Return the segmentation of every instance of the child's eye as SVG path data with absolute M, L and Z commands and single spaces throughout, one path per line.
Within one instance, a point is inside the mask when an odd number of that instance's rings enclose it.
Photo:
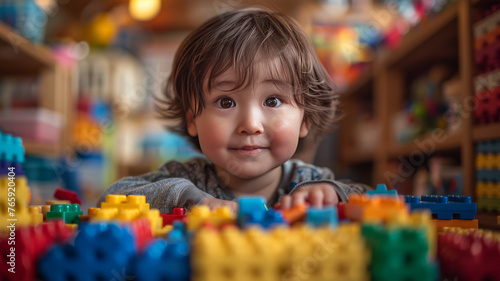
M 281 105 L 282 103 L 282 102 L 279 98 L 273 97 L 271 97 L 267 99 L 266 100 L 264 104 L 264 105 L 268 107 L 277 107 Z
M 231 108 L 235 106 L 235 102 L 230 98 L 224 97 L 220 99 L 217 102 L 220 108 L 226 109 Z

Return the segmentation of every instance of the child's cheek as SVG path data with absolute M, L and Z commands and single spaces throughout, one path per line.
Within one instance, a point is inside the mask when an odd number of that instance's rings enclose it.
M 298 143 L 299 133 L 300 127 L 300 123 L 292 119 L 288 119 L 284 118 L 284 119 L 274 121 L 273 124 L 272 133 L 271 137 L 273 145 L 278 151 L 282 151 L 285 152 L 290 150 L 292 154 L 294 153 Z

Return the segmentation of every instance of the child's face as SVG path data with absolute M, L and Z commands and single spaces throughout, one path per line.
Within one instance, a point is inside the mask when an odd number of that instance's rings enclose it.
M 308 128 L 304 121 L 304 111 L 296 105 L 292 90 L 289 85 L 276 86 L 271 80 L 271 74 L 266 64 L 260 63 L 256 65 L 254 78 L 247 87 L 233 91 L 227 91 L 235 86 L 235 75 L 234 70 L 230 69 L 216 78 L 214 86 L 210 92 L 204 91 L 205 107 L 200 115 L 193 120 L 193 114 L 189 112 L 187 117 L 188 131 L 191 136 L 198 136 L 202 151 L 207 158 L 219 168 L 234 176 L 244 179 L 254 179 L 278 167 L 293 156 L 297 148 L 299 137 L 305 137 L 308 133 Z

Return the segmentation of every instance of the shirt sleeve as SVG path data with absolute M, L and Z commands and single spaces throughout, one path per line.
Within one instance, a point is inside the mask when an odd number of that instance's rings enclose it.
M 334 188 L 342 202 L 348 202 L 348 198 L 350 194 L 363 194 L 369 187 L 363 184 L 356 183 L 351 181 L 345 181 L 335 180 L 333 172 L 329 168 L 318 167 L 308 164 L 306 164 L 301 161 L 296 161 L 289 192 L 291 194 L 303 187 L 318 184 L 326 184 L 330 185 Z
M 193 206 L 199 204 L 205 197 L 213 197 L 199 188 L 191 180 L 181 177 L 176 174 L 183 174 L 176 169 L 184 169 L 182 164 L 178 163 L 175 165 L 165 165 L 158 171 L 150 173 L 137 177 L 128 177 L 118 180 L 103 193 L 99 199 L 98 204 L 105 201 L 106 195 L 111 194 L 136 195 L 144 195 L 151 208 L 159 209 L 161 214 L 171 213 L 173 207 L 182 207 L 189 209 Z

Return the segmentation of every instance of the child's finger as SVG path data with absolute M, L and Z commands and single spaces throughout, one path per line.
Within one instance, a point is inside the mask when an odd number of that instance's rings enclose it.
M 308 194 L 309 193 L 304 191 L 300 191 L 293 194 L 292 195 L 292 200 L 291 207 L 297 206 L 298 205 L 305 204 L 305 200 Z
M 312 207 L 316 207 L 319 208 L 323 206 L 324 193 L 323 192 L 321 189 L 314 189 L 309 192 L 308 198 L 307 198 Z
M 284 195 L 281 200 L 280 204 L 280 208 L 283 210 L 286 210 L 291 208 L 291 203 L 292 199 L 290 195 Z

